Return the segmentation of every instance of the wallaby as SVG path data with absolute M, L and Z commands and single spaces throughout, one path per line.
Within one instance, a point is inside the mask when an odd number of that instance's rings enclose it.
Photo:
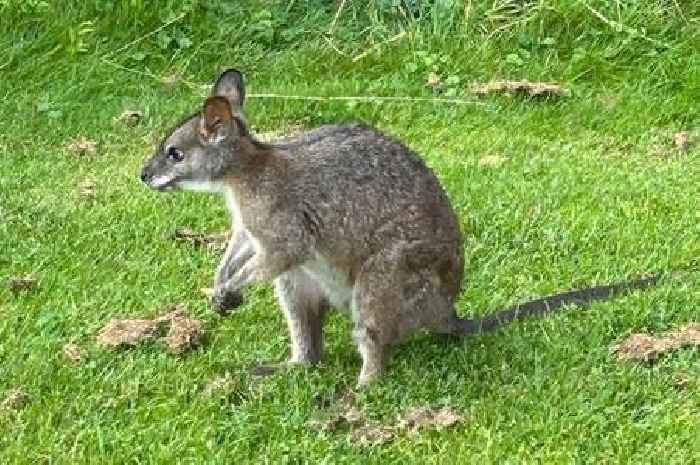
M 397 141 L 364 124 L 327 125 L 305 133 L 296 139 L 274 144 L 261 143 L 250 134 L 243 113 L 245 92 L 242 74 L 230 68 L 219 77 L 201 111 L 182 122 L 165 139 L 153 157 L 145 164 L 140 177 L 151 188 L 162 191 L 177 189 L 217 192 L 224 195 L 231 217 L 233 234 L 216 274 L 213 302 L 222 314 L 242 303 L 241 292 L 248 284 L 274 279 L 278 301 L 287 319 L 291 340 L 291 363 L 316 364 L 322 357 L 324 315 L 332 307 L 350 310 L 354 325 L 354 336 L 363 361 L 358 384 L 366 384 L 378 378 L 385 368 L 390 347 L 419 328 L 442 334 L 459 335 L 494 329 L 502 322 L 548 311 L 568 303 L 584 303 L 609 296 L 616 291 L 650 285 L 656 277 L 625 284 L 571 292 L 534 301 L 483 319 L 468 320 L 457 317 L 456 302 L 463 278 L 464 264 L 463 241 L 458 219 L 439 181 L 418 155 Z

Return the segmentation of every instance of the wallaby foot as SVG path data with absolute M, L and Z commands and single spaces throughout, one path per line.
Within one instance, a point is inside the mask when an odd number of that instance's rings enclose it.
M 275 288 L 280 306 L 286 317 L 291 341 L 291 354 L 288 364 L 316 365 L 323 357 L 323 326 L 325 315 L 328 309 L 328 304 L 318 284 L 301 269 L 294 269 L 280 276 L 275 282 Z
M 223 287 L 216 288 L 212 297 L 212 303 L 216 311 L 222 316 L 226 316 L 243 304 L 243 298 L 241 293 L 237 291 L 228 290 Z
M 362 366 L 358 381 L 358 387 L 364 387 L 374 383 L 380 378 L 384 371 L 388 356 L 388 347 L 376 343 L 367 332 L 366 330 L 360 330 L 356 332 L 356 337 L 358 344 L 358 348 L 362 358 Z

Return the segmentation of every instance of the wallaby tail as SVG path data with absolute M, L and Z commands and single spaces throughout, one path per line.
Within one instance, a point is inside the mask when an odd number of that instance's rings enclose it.
M 610 285 L 598 286 L 590 288 L 565 292 L 519 304 L 515 306 L 481 318 L 465 319 L 458 319 L 455 325 L 454 335 L 467 335 L 492 331 L 511 321 L 553 313 L 570 304 L 574 304 L 580 307 L 585 307 L 598 300 L 606 300 L 620 294 L 636 289 L 647 288 L 657 283 L 661 276 L 659 273 L 652 276 Z

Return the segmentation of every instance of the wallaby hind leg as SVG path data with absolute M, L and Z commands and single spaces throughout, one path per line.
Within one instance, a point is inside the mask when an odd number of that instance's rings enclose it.
M 454 317 L 455 286 L 445 278 L 445 274 L 435 263 L 435 254 L 414 246 L 397 248 L 377 255 L 365 265 L 357 280 L 353 294 L 352 310 L 355 326 L 354 334 L 363 362 L 358 384 L 366 385 L 380 377 L 389 358 L 391 346 L 399 342 L 418 329 L 426 329 L 434 331 L 447 331 Z M 421 259 L 424 252 L 430 257 L 430 261 Z
M 328 309 L 328 303 L 320 287 L 310 276 L 300 269 L 294 269 L 280 276 L 275 282 L 275 288 L 280 306 L 286 317 L 291 340 L 291 356 L 288 363 L 295 364 L 316 364 L 321 360 L 323 353 L 323 326 L 325 315 Z

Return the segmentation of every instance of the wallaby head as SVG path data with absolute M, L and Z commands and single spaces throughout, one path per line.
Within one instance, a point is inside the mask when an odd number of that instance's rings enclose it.
M 174 189 L 216 191 L 221 189 L 221 178 L 226 175 L 235 175 L 251 162 L 254 155 L 254 144 L 249 136 L 242 110 L 245 97 L 245 91 L 243 77 L 239 71 L 231 69 L 222 73 L 213 88 L 211 96 L 207 98 L 201 111 L 187 118 L 173 130 L 160 145 L 155 155 L 147 161 L 141 172 L 141 180 L 154 190 L 170 190 Z

